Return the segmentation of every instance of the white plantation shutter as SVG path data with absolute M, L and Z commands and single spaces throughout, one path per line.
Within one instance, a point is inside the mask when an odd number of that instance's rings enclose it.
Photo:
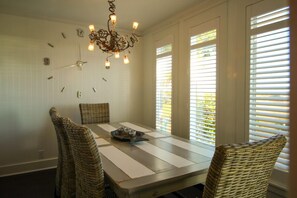
M 289 50 L 290 34 L 288 25 L 289 13 L 289 8 L 285 7 L 271 12 L 252 17 L 251 16 L 250 45 L 250 67 L 249 100 L 249 137 L 250 141 L 255 141 L 270 137 L 277 134 L 282 134 L 289 137 L 289 103 L 290 81 L 290 54 Z M 288 170 L 289 158 L 289 149 L 287 144 L 277 160 L 276 167 L 283 170 Z
M 217 28 L 210 27 L 202 33 L 190 36 L 190 106 L 190 139 L 209 145 L 214 146 L 215 144 L 216 122 L 216 79 L 217 57 Z
M 172 100 L 172 45 L 168 44 L 163 46 L 156 49 L 156 57 L 157 55 L 156 62 L 156 129 L 162 131 L 166 132 L 171 133 L 171 122 Z

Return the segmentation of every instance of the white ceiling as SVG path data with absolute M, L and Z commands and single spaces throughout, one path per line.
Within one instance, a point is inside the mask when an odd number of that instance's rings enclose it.
M 108 9 L 109 7 L 107 0 L 0 0 L 0 13 L 12 14 L 15 15 L 53 20 L 83 25 L 95 24 L 96 25 L 106 25 L 107 20 L 109 13 Z M 126 29 L 130 29 L 133 21 L 139 22 L 139 31 L 143 31 L 167 18 L 188 8 L 193 6 L 193 5 L 201 2 L 204 0 L 115 0 L 116 10 L 116 14 L 118 18 L 117 26 Z

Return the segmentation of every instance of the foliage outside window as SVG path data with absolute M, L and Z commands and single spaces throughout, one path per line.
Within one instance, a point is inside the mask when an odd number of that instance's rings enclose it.
M 157 55 L 156 62 L 156 129 L 160 131 L 171 133 L 171 129 L 172 99 L 172 45 L 168 44 L 163 46 L 156 49 L 156 57 Z

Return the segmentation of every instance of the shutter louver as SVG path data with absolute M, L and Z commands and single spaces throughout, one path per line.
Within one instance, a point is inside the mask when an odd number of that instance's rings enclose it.
M 250 64 L 249 119 L 249 137 L 250 141 L 255 141 L 270 137 L 277 134 L 285 135 L 288 140 L 289 134 L 289 103 L 290 81 L 290 53 L 289 49 L 290 35 L 289 27 L 284 26 L 282 22 L 289 19 L 289 8 L 287 7 L 281 9 L 251 18 L 250 56 Z M 277 168 L 287 171 L 289 163 L 288 158 L 289 149 L 287 144 L 278 158 L 276 165 Z
M 216 61 L 217 57 L 216 50 L 216 29 L 195 35 L 190 38 L 191 47 L 190 56 L 190 139 L 209 145 L 214 146 L 215 144 L 216 120 Z
M 172 53 L 171 55 L 172 48 L 171 44 L 158 48 L 157 48 L 156 52 L 157 56 L 156 65 L 156 129 L 160 131 L 171 133 L 171 128 L 172 94 Z

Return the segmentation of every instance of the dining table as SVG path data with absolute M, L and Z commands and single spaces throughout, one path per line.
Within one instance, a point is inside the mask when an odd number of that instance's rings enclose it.
M 182 138 L 169 133 L 161 132 L 153 128 L 138 123 L 130 122 L 117 122 L 113 123 L 91 124 L 83 125 L 90 129 L 97 144 L 101 159 L 105 176 L 109 184 L 118 197 L 139 197 L 143 198 L 150 197 L 157 197 L 182 189 L 201 183 L 205 183 L 208 169 L 210 165 L 214 150 L 195 141 Z M 124 141 L 113 136 L 113 132 L 123 127 L 132 131 L 136 131 L 144 134 L 141 141 Z

